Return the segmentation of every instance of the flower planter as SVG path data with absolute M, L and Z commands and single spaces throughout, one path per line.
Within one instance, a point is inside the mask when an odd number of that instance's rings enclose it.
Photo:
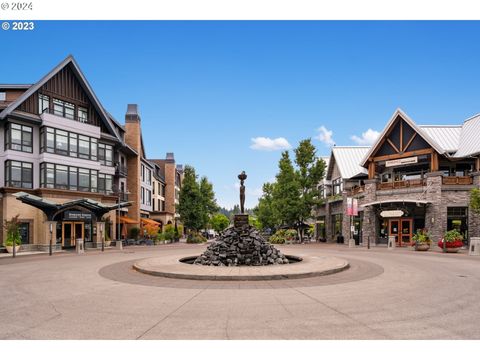
M 449 248 L 443 249 L 443 252 L 450 253 L 456 253 L 462 248 L 460 247 L 451 247 Z
M 6 247 L 8 253 L 13 253 L 13 246 L 5 246 L 5 249 Z M 18 253 L 20 249 L 21 246 L 19 245 L 18 244 L 15 248 L 15 252 Z
M 424 244 L 416 244 L 415 246 L 415 250 L 418 251 L 428 251 L 430 249 L 430 245 L 428 244 L 422 243 Z
M 104 243 L 106 247 L 112 246 L 111 245 L 111 240 L 109 241 L 105 241 Z

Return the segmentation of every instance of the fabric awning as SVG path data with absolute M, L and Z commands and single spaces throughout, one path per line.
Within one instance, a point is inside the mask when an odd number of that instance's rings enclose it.
M 158 226 L 162 225 L 158 222 L 151 219 L 145 218 L 141 218 L 142 223 L 145 224 L 157 226 Z
M 120 218 L 119 219 L 121 223 L 130 224 L 138 224 L 138 222 L 125 216 L 120 216 Z

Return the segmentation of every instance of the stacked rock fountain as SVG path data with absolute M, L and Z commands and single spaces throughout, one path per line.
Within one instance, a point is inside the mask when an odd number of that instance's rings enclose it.
M 244 171 L 237 177 L 241 180 L 240 191 L 240 204 L 241 214 L 234 215 L 234 226 L 228 228 L 220 234 L 219 238 L 207 248 L 207 250 L 194 261 L 194 264 L 218 266 L 256 266 L 282 264 L 286 264 L 290 262 L 280 251 L 266 241 L 256 229 L 248 224 L 248 214 L 244 214 L 245 190 L 244 181 L 247 177 Z

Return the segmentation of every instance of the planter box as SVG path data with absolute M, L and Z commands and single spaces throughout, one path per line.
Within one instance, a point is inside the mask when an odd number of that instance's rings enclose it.
M 415 250 L 418 251 L 428 251 L 430 249 L 430 245 L 428 244 L 416 244 L 415 246 Z
M 449 248 L 443 249 L 442 248 L 443 252 L 448 253 L 457 253 L 461 248 L 462 247 L 457 247 L 455 248 Z
M 13 246 L 5 246 L 6 249 L 8 253 L 13 253 Z M 21 245 L 19 245 L 15 247 L 15 252 L 18 253 L 21 247 Z

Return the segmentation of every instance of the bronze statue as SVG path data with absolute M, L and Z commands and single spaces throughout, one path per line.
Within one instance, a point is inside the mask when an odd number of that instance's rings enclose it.
M 240 209 L 242 215 L 244 213 L 245 195 L 245 191 L 244 180 L 248 179 L 247 178 L 245 171 L 242 171 L 242 173 L 238 175 L 238 179 L 240 180 Z

